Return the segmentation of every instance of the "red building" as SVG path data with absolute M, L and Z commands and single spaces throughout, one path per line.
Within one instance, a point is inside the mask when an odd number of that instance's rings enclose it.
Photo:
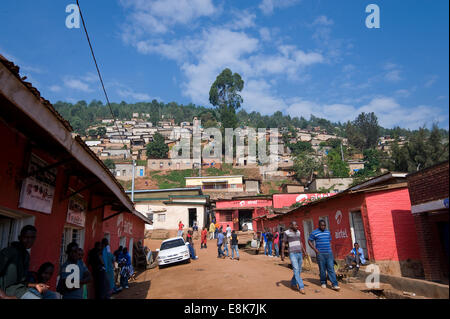
M 59 266 L 66 258 L 64 251 L 67 244 L 75 240 L 86 252 L 105 236 L 110 239 L 112 249 L 117 249 L 119 242 L 132 248 L 134 242 L 144 239 L 145 224 L 150 222 L 147 218 L 135 210 L 133 204 L 113 175 L 79 137 L 74 135 L 70 125 L 38 91 L 19 76 L 19 68 L 0 55 L 0 145 L 1 149 L 0 168 L 0 249 L 17 240 L 21 227 L 29 224 L 34 225 L 38 230 L 36 242 L 31 249 L 30 270 L 36 271 L 43 262 L 53 262 L 59 271 Z M 55 289 L 56 275 L 54 275 L 50 284 Z
M 377 264 L 383 273 L 414 277 L 421 277 L 423 273 L 414 222 L 411 213 L 411 206 L 405 174 L 387 173 L 344 191 L 335 195 L 311 202 L 281 215 L 271 214 L 259 219 L 260 227 L 276 228 L 279 224 L 287 228 L 290 222 L 294 220 L 298 223 L 302 236 L 303 243 L 307 246 L 308 253 L 314 256 L 314 252 L 307 244 L 307 240 L 311 232 L 318 227 L 319 219 L 324 219 L 332 235 L 332 247 L 336 260 L 342 260 L 350 252 L 354 242 L 358 242 L 364 250 L 367 259 Z
M 236 197 L 230 200 L 216 200 L 216 207 L 214 210 L 216 221 L 225 229 L 229 224 L 232 230 L 242 230 L 244 224 L 247 224 L 251 230 L 256 230 L 257 224 L 253 218 L 266 214 L 271 206 L 272 208 L 272 199 L 270 195 L 266 196 L 244 197 Z
M 290 207 L 296 203 L 304 203 L 327 197 L 334 195 L 333 193 L 319 194 L 321 193 L 314 193 L 308 194 L 304 193 L 300 194 L 278 194 L 253 196 L 235 197 L 229 200 L 217 200 L 216 203 L 215 215 L 218 222 L 225 229 L 228 224 L 234 230 L 242 230 L 243 223 L 251 223 L 252 225 L 251 229 L 257 231 L 262 231 L 262 224 L 257 221 L 267 216 L 278 212 L 278 209 L 285 209 Z
M 449 271 L 449 165 L 448 161 L 422 170 L 407 176 L 412 207 L 412 215 L 414 216 L 420 250 L 426 280 L 448 283 Z

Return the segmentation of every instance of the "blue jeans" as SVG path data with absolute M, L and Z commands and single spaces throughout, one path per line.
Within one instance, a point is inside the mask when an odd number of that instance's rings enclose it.
M 274 245 L 276 257 L 279 257 L 279 244 L 276 244 Z
M 304 284 L 302 279 L 300 275 L 301 275 L 302 266 L 303 258 L 301 251 L 300 253 L 290 253 L 289 256 L 293 269 L 293 276 L 291 280 L 291 285 L 295 287 L 298 283 L 299 288 L 302 289 L 304 288 Z
M 332 253 L 320 253 L 317 257 L 320 273 L 320 280 L 321 284 L 326 284 L 327 282 L 327 274 L 328 272 L 328 277 L 331 282 L 333 286 L 338 286 L 338 281 L 337 283 L 336 275 L 334 269 L 334 257 Z
M 266 245 L 266 248 L 268 245 L 268 255 L 271 256 L 272 256 L 272 247 L 273 243 L 272 241 L 268 241 Z
M 194 248 L 189 244 L 188 246 L 190 255 L 190 258 L 195 260 L 196 258 L 196 256 Z
M 183 230 L 178 230 L 177 235 L 178 237 L 182 237 L 183 235 Z
M 39 293 L 37 289 L 33 288 L 29 288 L 28 291 L 34 294 L 38 297 L 42 299 L 58 299 L 56 293 L 52 291 L 48 290 L 42 294 Z M 21 299 L 29 299 L 31 299 L 26 297 L 32 297 L 29 295 L 26 296 L 24 294 Z
M 231 245 L 231 256 L 233 260 L 234 258 L 234 250 L 236 253 L 236 257 L 239 258 L 238 245 Z
M 221 246 L 222 248 L 222 244 L 218 244 L 218 257 L 222 257 L 224 255 L 224 251 L 223 253 Z
M 224 255 L 226 250 L 226 254 L 227 258 L 229 255 L 228 244 L 224 244 Z
M 120 283 L 121 287 L 126 288 L 124 287 L 128 286 L 128 278 L 127 276 L 123 276 L 121 275 L 120 279 Z

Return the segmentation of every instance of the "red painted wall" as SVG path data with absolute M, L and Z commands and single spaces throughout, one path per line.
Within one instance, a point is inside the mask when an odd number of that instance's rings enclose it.
M 296 221 L 299 227 L 303 244 L 307 245 L 304 236 L 303 220 L 312 220 L 314 228 L 315 230 L 318 226 L 318 222 L 321 217 L 328 216 L 329 223 L 329 227 L 332 237 L 332 247 L 336 258 L 341 259 L 345 257 L 352 248 L 352 242 L 350 228 L 349 211 L 361 209 L 360 208 L 363 202 L 363 195 L 354 195 L 351 197 L 339 198 L 317 205 L 312 206 L 310 209 L 305 210 L 304 208 L 288 215 L 270 220 L 263 221 L 265 227 L 276 227 L 279 223 L 283 223 L 288 228 L 291 221 Z M 342 212 L 342 219 L 338 221 L 335 217 L 338 210 Z
M 256 200 L 226 200 L 216 201 L 216 208 L 227 208 L 238 207 L 244 209 L 248 208 L 272 206 L 272 200 L 270 199 L 258 199 Z
M 366 203 L 372 241 L 372 246 L 374 253 L 375 260 L 395 260 L 420 259 L 420 253 L 417 238 L 414 219 L 411 213 L 411 206 L 408 188 L 366 194 Z
M 319 199 L 332 196 L 333 195 L 335 195 L 335 193 L 315 193 L 307 194 L 303 193 L 299 193 L 297 194 L 274 194 L 273 197 L 273 206 L 274 208 L 278 208 L 289 207 L 297 202 L 302 202 L 308 199 L 308 200 Z
M 6 156 L 0 156 L 0 206 L 17 212 L 21 212 L 35 217 L 34 225 L 37 229 L 37 240 L 31 249 L 30 270 L 35 272 L 43 262 L 51 262 L 57 267 L 50 283 L 52 289 L 56 289 L 56 280 L 59 269 L 60 251 L 63 231 L 66 222 L 69 199 L 62 200 L 64 187 L 67 182 L 63 167 L 58 167 L 55 190 L 51 214 L 42 213 L 18 207 L 21 188 L 21 183 L 18 179 L 24 160 L 26 141 L 24 137 L 0 122 L 1 147 L 8 151 Z M 118 236 L 117 227 L 113 227 L 117 222 L 117 217 L 110 219 L 107 224 L 102 222 L 103 207 L 93 211 L 89 211 L 86 215 L 84 247 L 86 261 L 89 250 L 93 248 L 95 242 L 102 239 L 106 230 L 110 230 L 111 234 L 112 248 L 118 248 Z M 132 225 L 132 234 L 127 235 L 136 241 L 144 238 L 145 225 L 143 221 L 136 216 L 126 213 L 123 220 Z M 33 153 L 50 164 L 55 163 L 51 154 L 47 154 L 42 151 L 33 149 Z M 92 202 L 93 207 L 99 206 L 103 201 L 101 197 L 93 195 Z M 76 179 L 72 178 L 69 182 L 69 187 L 76 189 L 80 188 Z M 80 193 L 87 202 L 90 196 L 89 190 Z

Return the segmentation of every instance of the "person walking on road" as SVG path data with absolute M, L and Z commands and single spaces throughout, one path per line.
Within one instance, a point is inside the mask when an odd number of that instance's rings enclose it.
M 302 251 L 306 256 L 306 252 L 301 242 L 300 236 L 301 236 L 297 223 L 293 220 L 290 224 L 290 228 L 284 232 L 282 245 L 281 252 L 281 260 L 284 261 L 285 255 L 285 245 L 288 244 L 289 250 L 289 256 L 293 269 L 293 276 L 291 280 L 291 287 L 297 289 L 301 294 L 305 294 L 304 285 L 301 275 L 302 266 L 303 258 Z
M 224 254 L 226 250 L 226 257 L 229 257 L 229 251 L 228 246 L 229 242 L 229 238 L 225 232 L 223 233 L 224 237 L 223 243 L 224 249 Z
M 183 237 L 183 231 L 184 225 L 181 220 L 180 220 L 178 224 L 178 230 L 177 237 Z
M 226 231 L 226 237 L 229 239 L 231 236 L 232 231 L 230 226 L 228 225 L 227 224 Z
M 264 253 L 267 257 L 268 253 L 267 252 L 268 248 L 267 243 L 267 239 L 266 234 L 267 230 L 264 230 L 264 232 L 262 232 L 263 241 L 264 249 Z
M 326 224 L 324 220 L 319 220 L 319 228 L 315 230 L 310 234 L 308 242 L 310 247 L 315 251 L 317 260 L 319 265 L 321 287 L 326 289 L 327 277 L 327 273 L 332 285 L 332 289 L 338 291 L 340 288 L 337 281 L 336 275 L 334 269 L 334 258 L 331 246 L 331 234 L 326 228 Z
M 206 248 L 207 248 L 207 228 L 205 227 L 203 227 L 203 229 L 201 233 L 201 249 Z
M 231 240 L 230 244 L 231 248 L 231 258 L 233 261 L 234 257 L 234 252 L 236 252 L 236 259 L 239 260 L 238 243 L 238 237 L 234 230 L 233 230 L 231 234 Z
M 271 231 L 269 229 L 266 233 L 266 237 L 267 241 L 266 243 L 268 256 L 271 257 L 273 257 L 272 251 L 273 243 L 273 235 Z
M 279 257 L 279 232 L 276 230 L 274 234 L 273 245 L 275 252 L 276 257 Z
M 217 240 L 218 254 L 218 258 L 225 258 L 224 252 L 222 251 L 222 247 L 225 236 L 224 237 L 223 233 L 219 232 L 217 236 Z
M 215 238 L 215 225 L 212 221 L 209 228 L 210 235 L 209 239 L 212 240 Z

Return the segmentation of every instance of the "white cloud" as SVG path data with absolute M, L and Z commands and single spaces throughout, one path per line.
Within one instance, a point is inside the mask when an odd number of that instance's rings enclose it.
M 263 27 L 259 29 L 259 33 L 260 37 L 262 40 L 267 42 L 271 40 L 272 37 L 270 29 L 265 27 Z
M 96 75 L 91 73 L 89 73 L 84 76 L 80 77 L 71 76 L 67 76 L 63 77 L 63 82 L 66 87 L 71 89 L 78 90 L 84 92 L 93 92 L 92 86 L 98 79 Z
M 302 0 L 262 0 L 262 1 L 259 6 L 259 8 L 265 15 L 269 15 L 273 13 L 274 9 L 279 8 L 286 8 L 294 5 L 300 2 Z
M 401 70 L 393 70 L 388 72 L 385 75 L 385 79 L 390 82 L 397 82 L 403 79 L 402 78 L 400 75 Z
M 252 13 L 247 10 L 242 11 L 240 10 L 232 10 L 233 19 L 230 24 L 224 26 L 233 30 L 239 30 L 243 29 L 252 28 L 256 26 L 255 20 L 256 18 L 256 14 Z
M 312 114 L 316 116 L 328 119 L 334 122 L 340 121 L 344 122 L 355 119 L 357 115 L 363 112 L 374 112 L 378 118 L 379 124 L 384 127 L 391 128 L 397 125 L 412 129 L 416 129 L 423 125 L 431 126 L 431 124 L 437 121 L 444 123 L 448 120 L 448 114 L 443 114 L 439 108 L 422 105 L 411 107 L 402 106 L 394 99 L 390 97 L 375 97 L 367 103 L 361 106 L 356 106 L 348 104 L 322 104 L 310 101 L 298 99 L 290 104 L 286 109 L 286 113 L 292 116 L 302 116 L 307 118 Z
M 311 24 L 314 25 L 320 25 L 329 26 L 334 24 L 334 21 L 331 19 L 330 19 L 323 15 L 317 17 L 313 23 Z
M 217 9 L 211 0 L 119 0 L 124 8 L 131 10 L 129 18 L 129 23 L 126 27 L 124 38 L 131 37 L 144 33 L 149 34 L 167 33 L 174 25 L 186 25 L 198 18 L 210 16 L 214 14 Z
M 52 92 L 57 92 L 61 91 L 62 88 L 60 86 L 56 85 L 53 85 L 49 87 L 49 90 Z
M 124 88 L 126 89 L 118 89 L 117 92 L 120 97 L 125 98 L 131 98 L 138 101 L 150 101 L 154 99 L 149 95 L 145 93 L 141 93 L 135 92 L 133 90 Z
M 428 79 L 425 83 L 424 85 L 427 89 L 428 88 L 432 87 L 435 82 L 437 81 L 438 77 L 437 75 L 433 75 L 433 76 L 428 77 Z

